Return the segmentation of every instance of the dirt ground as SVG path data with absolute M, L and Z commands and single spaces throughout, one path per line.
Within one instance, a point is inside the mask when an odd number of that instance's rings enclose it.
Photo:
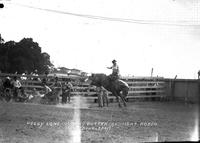
M 199 125 L 198 104 L 187 104 L 175 102 L 161 102 L 157 101 L 129 102 L 127 107 L 119 108 L 117 103 L 110 103 L 108 107 L 99 108 L 97 104 L 92 101 L 88 100 L 84 97 L 76 96 L 71 102 L 64 105 L 44 105 L 33 103 L 10 103 L 0 102 L 0 143 L 68 143 L 113 143 L 122 143 L 145 142 L 183 141 L 188 141 L 193 140 L 197 132 L 199 132 Z

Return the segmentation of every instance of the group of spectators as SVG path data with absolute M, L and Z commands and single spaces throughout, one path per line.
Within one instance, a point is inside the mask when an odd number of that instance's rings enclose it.
M 6 101 L 10 101 L 11 99 L 11 98 L 15 100 L 13 101 L 17 101 L 20 100 L 25 99 L 24 89 L 23 89 L 22 85 L 18 79 L 18 78 L 19 77 L 15 76 L 12 78 L 8 77 L 2 78 L 1 76 L 0 81 L 0 94 L 1 98 L 5 99 Z
M 54 79 L 51 79 L 47 77 L 47 75 L 41 78 L 38 74 L 36 69 L 31 75 L 26 72 L 24 72 L 21 76 L 7 77 L 0 77 L 0 98 L 2 99 L 6 99 L 4 100 L 9 101 L 12 99 L 15 101 L 24 101 L 28 99 L 29 99 L 29 95 L 25 92 L 26 90 L 26 86 L 27 82 L 24 80 L 28 80 L 39 81 L 38 84 L 43 87 L 42 89 L 44 93 L 44 97 L 45 96 L 48 98 L 52 98 L 56 97 L 58 92 L 61 91 L 61 94 L 57 96 L 62 96 L 61 97 L 61 103 L 63 104 L 70 103 L 71 101 L 71 92 L 74 91 L 73 86 L 74 84 L 78 84 L 78 82 L 73 82 L 69 79 L 66 81 L 62 81 L 64 82 L 59 81 L 58 77 L 54 77 Z M 102 107 L 106 105 L 108 106 L 107 92 L 103 87 L 100 87 L 96 89 L 98 96 L 98 102 L 100 107 Z M 22 85 L 23 82 L 23 87 Z
M 22 72 L 21 80 L 28 80 L 26 79 L 31 80 L 35 80 L 40 81 L 42 80 L 38 77 L 36 76 L 40 76 L 39 75 L 37 70 L 34 70 L 34 72 L 32 72 L 29 74 L 28 73 L 26 70 L 23 74 Z M 30 75 L 30 76 L 30 77 L 28 77 L 26 76 L 29 75 Z M 35 77 L 31 77 L 32 76 L 33 76 Z
M 7 101 L 11 101 L 9 100 L 14 99 L 14 101 L 25 101 L 25 99 L 27 99 L 29 95 L 25 93 L 26 86 L 27 82 L 24 80 L 28 80 L 39 81 L 38 84 L 43 87 L 42 90 L 43 90 L 45 95 L 50 96 L 53 94 L 56 94 L 56 91 L 61 90 L 62 103 L 65 103 L 70 102 L 71 92 L 73 90 L 73 86 L 70 80 L 61 83 L 58 79 L 58 77 L 53 78 L 53 82 L 49 82 L 50 80 L 51 79 L 47 78 L 47 73 L 45 77 L 40 78 L 37 72 L 37 70 L 36 69 L 33 73 L 32 72 L 30 77 L 27 72 L 24 72 L 20 77 L 17 75 L 13 77 L 0 77 L 0 99 L 6 100 Z M 23 87 L 22 84 L 20 81 L 23 81 Z M 32 90 L 37 90 L 35 89 L 34 89 Z M 25 88 L 24 86 L 25 84 Z

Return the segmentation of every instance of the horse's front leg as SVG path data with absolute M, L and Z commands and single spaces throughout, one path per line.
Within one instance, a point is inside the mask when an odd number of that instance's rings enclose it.
M 122 91 L 122 95 L 120 92 L 120 96 L 124 104 L 124 106 L 126 106 L 127 98 L 126 98 L 128 94 L 128 89 L 126 89 Z
M 126 103 L 126 99 L 123 97 L 121 97 L 125 107 L 127 106 Z
M 112 91 L 112 93 L 116 98 L 117 103 L 118 101 L 118 106 L 121 107 L 121 105 L 119 99 L 119 93 L 116 91 Z

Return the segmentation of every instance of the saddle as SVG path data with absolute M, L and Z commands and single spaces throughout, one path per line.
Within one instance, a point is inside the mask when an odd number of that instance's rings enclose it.
M 119 79 L 119 76 L 116 74 L 111 74 L 110 76 L 109 74 L 110 81 L 113 82 L 114 82 Z
M 109 74 L 110 83 L 112 86 L 112 88 L 116 88 L 116 85 L 119 79 L 119 77 L 120 76 L 111 74 L 110 76 Z

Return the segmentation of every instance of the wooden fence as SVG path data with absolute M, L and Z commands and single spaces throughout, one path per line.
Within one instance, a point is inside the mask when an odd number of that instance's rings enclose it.
M 129 86 L 130 88 L 127 99 L 128 98 L 150 98 L 157 97 L 161 98 L 166 97 L 165 90 L 165 82 L 163 78 L 153 77 L 136 77 L 132 78 L 122 77 L 122 80 L 126 82 Z M 48 77 L 44 75 L 37 76 L 27 75 L 22 77 L 28 78 L 25 80 L 20 80 L 21 83 L 25 90 L 25 92 L 30 93 L 35 91 L 39 91 L 41 93 L 43 92 L 42 79 L 45 78 L 48 79 L 46 84 L 50 85 L 54 83 L 53 78 L 54 77 Z M 74 86 L 73 85 L 73 90 L 72 94 L 75 95 L 82 95 L 87 97 L 96 99 L 97 98 L 97 94 L 96 89 L 93 85 L 91 88 L 88 83 L 80 82 L 80 80 L 78 79 L 72 79 L 69 77 L 67 78 L 58 78 L 59 82 L 61 82 L 61 84 L 63 84 L 67 81 L 64 79 L 71 79 Z M 23 76 L 22 75 L 10 74 L 4 74 L 0 73 L 0 78 L 8 76 L 12 78 L 14 76 L 21 77 Z M 108 97 L 110 98 L 114 98 L 109 91 L 110 96 Z M 41 79 L 41 80 L 34 80 L 32 79 L 37 78 Z
M 164 78 L 158 77 L 139 77 L 125 78 L 125 77 L 121 79 L 124 80 L 129 86 L 129 93 L 127 98 L 153 98 L 155 97 L 162 98 L 166 97 L 165 90 L 165 85 Z

